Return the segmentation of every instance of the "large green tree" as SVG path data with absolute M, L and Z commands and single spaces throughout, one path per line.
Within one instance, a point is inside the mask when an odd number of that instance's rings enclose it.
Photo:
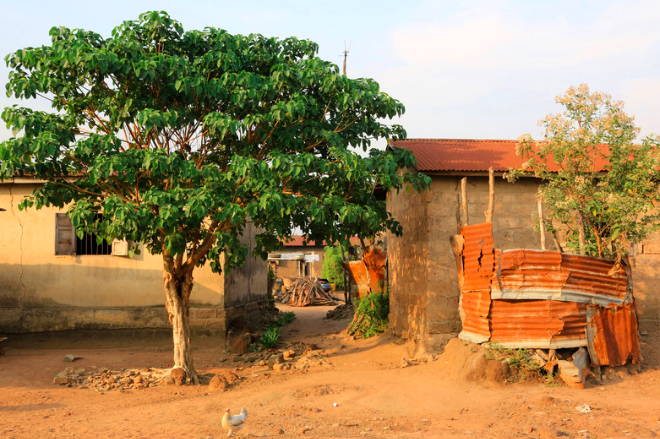
M 571 87 L 555 100 L 564 107 L 563 113 L 547 115 L 539 124 L 545 129 L 544 140 L 536 143 L 528 133 L 519 139 L 517 153 L 525 159 L 524 172 L 545 180 L 538 192 L 550 209 L 549 218 L 565 232 L 569 248 L 579 253 L 619 260 L 628 250 L 630 244 L 638 243 L 658 227 L 660 212 L 656 207 L 660 199 L 659 181 L 660 157 L 660 140 L 654 136 L 648 136 L 638 141 L 639 128 L 634 124 L 634 118 L 623 111 L 623 102 L 613 100 L 609 94 L 591 91 L 585 83 L 577 87 Z M 522 173 L 514 171 L 508 175 L 514 179 Z
M 50 46 L 18 50 L 4 58 L 11 70 L 6 92 L 10 97 L 48 99 L 54 110 L 45 112 L 15 106 L 6 108 L 1 116 L 16 136 L 0 144 L 0 179 L 27 174 L 47 182 L 21 203 L 22 207 L 64 206 L 78 232 L 91 231 L 106 239 L 124 239 L 143 244 L 150 253 L 162 255 L 167 310 L 173 326 L 174 366 L 183 368 L 194 381 L 196 374 L 191 354 L 188 304 L 193 287 L 194 268 L 208 262 L 215 271 L 241 265 L 249 252 L 239 239 L 247 222 L 257 226 L 255 253 L 263 257 L 298 227 L 309 240 L 347 243 L 350 234 L 366 237 L 385 228 L 401 234 L 401 228 L 374 195 L 374 187 L 395 191 L 407 184 L 418 191 L 428 185 L 427 176 L 399 171 L 412 166 L 414 158 L 404 149 L 382 151 L 371 149 L 366 157 L 355 153 L 355 147 L 367 150 L 372 139 L 406 136 L 401 126 L 383 124 L 381 120 L 403 114 L 404 105 L 379 90 L 379 85 L 371 79 L 348 79 L 335 65 L 317 58 L 318 45 L 308 40 L 267 38 L 260 35 L 232 35 L 216 27 L 187 32 L 164 12 L 150 12 L 116 27 L 108 39 L 89 31 L 52 27 Z

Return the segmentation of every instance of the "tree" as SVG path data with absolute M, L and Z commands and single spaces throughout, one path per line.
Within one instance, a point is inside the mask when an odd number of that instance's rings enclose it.
M 540 196 L 550 209 L 549 220 L 556 220 L 564 226 L 569 247 L 582 254 L 620 259 L 626 252 L 629 245 L 639 242 L 657 228 L 660 212 L 654 207 L 660 199 L 658 172 L 660 168 L 659 142 L 656 137 L 648 136 L 639 143 L 635 143 L 640 130 L 634 123 L 634 118 L 623 112 L 623 102 L 613 100 L 609 94 L 590 91 L 586 83 L 576 87 L 572 87 L 563 95 L 557 97 L 556 101 L 565 107 L 563 114 L 549 115 L 538 123 L 545 128 L 545 141 L 535 143 L 529 134 L 520 136 L 517 153 L 526 160 L 523 170 L 546 181 L 539 189 Z M 516 178 L 521 172 L 511 172 L 509 177 Z
M 343 289 L 348 287 L 344 284 L 345 278 L 345 272 L 342 263 L 345 258 L 350 258 L 349 250 L 352 247 L 338 246 L 325 246 L 325 254 L 322 266 L 321 277 L 328 279 L 331 283 L 335 283 L 337 288 Z M 355 253 L 358 247 L 354 246 L 352 248 L 353 253 Z M 357 259 L 355 256 L 353 259 Z
M 65 206 L 78 233 L 89 231 L 108 240 L 123 239 L 143 244 L 150 253 L 162 255 L 166 306 L 173 328 L 174 366 L 184 369 L 193 380 L 197 380 L 191 354 L 188 304 L 193 287 L 193 269 L 208 262 L 215 271 L 227 269 L 243 264 L 248 252 L 239 239 L 248 222 L 257 227 L 255 254 L 264 257 L 299 227 L 308 240 L 346 243 L 355 232 L 364 237 L 386 228 L 400 234 L 401 228 L 372 193 L 376 185 L 395 191 L 405 185 L 420 190 L 429 184 L 427 176 L 399 171 L 414 164 L 412 155 L 403 150 L 386 151 L 372 150 L 363 158 L 351 148 L 367 149 L 372 139 L 406 136 L 402 127 L 384 125 L 380 120 L 403 114 L 404 105 L 380 91 L 377 83 L 369 79 L 348 79 L 336 66 L 317 57 L 318 46 L 309 40 L 266 38 L 260 35 L 233 35 L 215 28 L 187 32 L 164 12 L 148 12 L 115 28 L 107 40 L 94 32 L 55 27 L 50 30 L 52 45 L 18 50 L 4 58 L 11 70 L 6 92 L 18 98 L 43 98 L 51 101 L 53 112 L 42 112 L 16 106 L 6 108 L 1 116 L 16 135 L 0 145 L 0 178 L 29 174 L 47 182 L 21 203 L 21 207 Z

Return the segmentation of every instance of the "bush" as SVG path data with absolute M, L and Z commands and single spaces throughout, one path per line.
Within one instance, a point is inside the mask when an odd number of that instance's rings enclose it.
M 260 338 L 259 341 L 263 348 L 268 349 L 273 348 L 277 343 L 280 336 L 280 327 L 276 325 L 271 325 L 266 331 Z
M 355 312 L 353 320 L 349 326 L 348 331 L 349 334 L 363 338 L 369 338 L 386 331 L 389 322 L 388 318 L 389 310 L 389 295 L 387 291 L 383 293 L 377 292 L 372 292 L 366 295 L 362 299 L 356 298 L 354 301 Z
M 359 246 L 353 246 L 349 248 L 344 248 L 343 251 L 341 246 L 325 246 L 325 255 L 323 263 L 321 277 L 327 279 L 331 283 L 335 283 L 338 289 L 344 289 L 344 271 L 342 263 L 344 254 L 349 261 L 355 260 L 359 260 Z
M 342 248 L 338 246 L 325 246 L 325 255 L 323 263 L 321 277 L 328 279 L 329 282 L 336 284 L 337 288 L 342 289 L 344 288 L 344 270 L 342 264 L 343 259 L 342 252 Z

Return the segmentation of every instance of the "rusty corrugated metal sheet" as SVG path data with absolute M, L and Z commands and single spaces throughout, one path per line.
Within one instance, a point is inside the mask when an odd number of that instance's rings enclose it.
M 521 300 L 540 299 L 588 303 L 606 306 L 612 303 L 621 304 L 632 299 L 624 266 L 620 267 L 614 277 L 609 274 L 614 266 L 614 262 L 587 256 L 548 251 L 526 249 L 502 250 L 497 262 L 498 270 L 493 277 L 491 298 L 496 299 L 517 299 Z
M 491 331 L 491 340 L 509 348 L 544 348 L 551 349 L 586 346 L 586 305 L 581 303 L 549 300 L 492 300 L 491 309 L 489 316 Z
M 491 223 L 485 223 L 460 228 L 465 244 L 455 251 L 464 276 L 459 307 L 463 328 L 460 337 L 475 342 L 493 341 L 510 348 L 568 348 L 588 346 L 592 359 L 596 365 L 623 365 L 630 359 L 634 362 L 640 361 L 637 319 L 629 277 L 629 268 L 624 261 L 612 275 L 614 262 L 582 255 L 524 249 L 502 251 L 494 248 Z
M 515 155 L 517 140 L 492 140 L 470 139 L 405 139 L 392 142 L 391 146 L 405 148 L 411 151 L 417 159 L 417 170 L 422 171 L 487 171 L 492 166 L 495 171 L 507 171 L 509 167 L 518 169 L 522 167 L 524 162 L 523 158 Z M 598 169 L 602 171 L 607 162 L 598 158 L 597 163 Z M 549 164 L 550 171 L 556 171 L 557 167 Z
M 594 306 L 587 306 L 587 330 L 588 348 L 591 359 L 594 366 L 608 365 L 613 366 L 621 366 L 630 360 L 634 363 L 638 363 L 641 359 L 636 308 L 634 302 L 618 306 L 614 304 L 606 307 Z
M 352 287 L 357 287 L 357 292 L 360 298 L 361 297 L 369 292 L 369 284 L 366 266 L 364 264 L 362 261 L 350 261 L 343 263 L 344 267 L 347 271 L 349 276 Z M 353 290 L 350 292 L 354 292 Z
M 361 261 L 350 261 L 343 264 L 349 275 L 351 284 L 357 286 L 359 296 L 361 297 L 371 291 L 383 292 L 386 284 L 386 275 L 387 253 L 383 252 L 378 249 L 367 249 L 363 258 Z
M 470 291 L 489 290 L 495 264 L 494 247 L 494 242 L 492 236 L 492 222 L 461 227 L 461 234 L 465 240 L 463 248 L 464 276 L 462 291 Z
M 489 291 L 485 291 L 467 292 L 462 292 L 459 306 L 462 323 L 462 330 L 458 337 L 476 343 L 487 342 L 490 338 L 490 326 L 488 318 L 490 312 L 491 302 Z

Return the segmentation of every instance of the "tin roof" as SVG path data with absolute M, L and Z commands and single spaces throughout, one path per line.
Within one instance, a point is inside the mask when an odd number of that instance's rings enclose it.
M 417 159 L 417 171 L 486 171 L 492 166 L 495 171 L 506 171 L 510 168 L 520 169 L 524 162 L 523 158 L 516 155 L 517 140 L 454 139 L 406 139 L 391 142 L 391 146 L 409 149 Z M 606 162 L 601 159 L 597 165 L 599 170 L 603 170 Z M 551 165 L 549 170 L 557 170 Z

